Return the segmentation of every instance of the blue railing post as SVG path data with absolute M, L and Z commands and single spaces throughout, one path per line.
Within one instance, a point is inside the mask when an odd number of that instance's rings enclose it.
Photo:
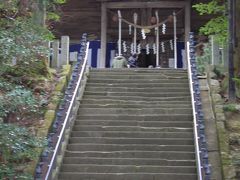
M 196 148 L 200 148 L 196 150 L 196 157 L 200 157 L 197 159 L 198 163 L 199 174 L 199 180 L 210 180 L 211 174 L 211 170 L 208 158 L 207 140 L 205 134 L 204 113 L 203 115 L 202 107 L 200 91 L 199 82 L 197 75 L 197 69 L 195 52 L 195 48 L 194 33 L 191 32 L 189 36 L 189 45 L 188 50 L 189 50 L 188 54 L 189 78 L 191 82 L 190 83 L 190 87 L 192 90 L 192 98 L 195 120 L 196 120 L 195 125 L 195 131 L 196 129 L 195 136 L 196 136 L 195 140 L 199 142 L 195 142 L 195 144 L 197 144 Z

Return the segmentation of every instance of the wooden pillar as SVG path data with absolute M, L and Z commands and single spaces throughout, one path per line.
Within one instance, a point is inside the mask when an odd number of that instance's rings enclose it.
M 185 0 L 185 57 L 184 61 L 185 59 L 186 69 L 187 67 L 187 43 L 189 40 L 189 34 L 191 30 L 191 2 L 189 0 Z
M 160 37 L 159 32 L 159 27 L 156 27 L 156 67 L 159 67 L 160 64 L 159 59 L 160 59 L 159 56 L 159 35 Z M 159 22 L 159 15 L 157 10 L 156 10 L 155 14 L 157 21 L 157 25 Z
M 101 5 L 101 47 L 100 64 L 100 68 L 105 68 L 106 64 L 106 56 L 107 40 L 107 12 L 106 3 L 103 2 Z

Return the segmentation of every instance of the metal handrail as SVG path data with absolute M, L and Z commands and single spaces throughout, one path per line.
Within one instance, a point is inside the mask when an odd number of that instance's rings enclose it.
M 202 106 L 200 94 L 200 89 L 197 74 L 196 61 L 195 54 L 195 50 L 193 33 L 190 33 L 190 42 L 187 42 L 187 52 L 188 70 L 189 84 L 191 93 L 192 107 L 193 111 L 194 129 L 195 152 L 196 156 L 196 161 L 198 177 L 198 180 L 210 180 L 211 173 L 210 166 L 208 159 L 208 155 L 206 139 L 204 129 L 205 129 L 204 122 L 204 118 L 202 110 Z
M 79 73 L 79 78 L 75 89 L 73 94 L 72 101 L 71 99 L 70 104 L 67 112 L 66 115 L 61 132 L 60 133 L 59 138 L 55 147 L 53 155 L 46 175 L 45 180 L 48 180 L 51 173 L 53 169 L 53 165 L 56 160 L 59 150 L 61 146 L 62 140 L 65 133 L 66 128 L 69 120 L 70 114 L 72 110 L 74 101 L 75 101 L 77 97 L 77 93 L 80 86 L 81 81 L 83 77 L 86 68 L 87 62 L 88 53 L 89 45 L 89 41 L 87 44 L 85 57 L 80 74 Z
M 52 179 L 52 174 L 56 167 L 57 157 L 61 152 L 62 144 L 64 140 L 67 129 L 71 127 L 76 111 L 77 99 L 81 91 L 80 88 L 82 79 L 83 79 L 86 68 L 88 55 L 89 43 L 87 40 L 87 34 L 83 34 L 81 42 L 81 48 L 79 52 L 78 61 L 74 67 L 71 79 L 65 92 L 64 100 L 61 104 L 57 113 L 56 118 L 48 135 L 48 148 L 43 151 L 36 169 L 35 179 L 41 179 L 47 180 Z M 53 151 L 49 151 L 52 147 Z
M 194 125 L 194 135 L 196 156 L 196 160 L 198 176 L 198 180 L 202 180 L 202 166 L 200 156 L 199 140 L 198 131 L 197 125 L 198 126 L 196 114 L 197 116 L 197 114 L 195 106 L 195 102 L 193 86 L 192 72 L 191 68 L 190 53 L 190 44 L 191 43 L 187 42 L 187 50 L 188 70 L 189 83 L 191 95 L 192 104 Z

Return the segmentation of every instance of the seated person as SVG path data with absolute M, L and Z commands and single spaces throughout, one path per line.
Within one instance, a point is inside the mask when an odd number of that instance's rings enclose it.
M 137 67 L 136 63 L 137 65 L 137 54 L 134 54 L 131 56 L 130 57 L 128 60 L 128 65 L 132 68 Z
M 127 66 L 127 61 L 125 57 L 121 56 L 118 56 L 113 59 L 112 68 L 126 68 Z

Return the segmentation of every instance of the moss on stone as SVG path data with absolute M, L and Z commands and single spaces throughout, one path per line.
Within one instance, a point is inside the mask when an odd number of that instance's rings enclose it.
M 228 153 L 229 151 L 229 139 L 228 135 L 226 131 L 220 124 L 221 123 L 217 123 L 217 127 L 219 139 L 219 143 L 221 151 L 226 152 Z
M 236 171 L 234 166 L 224 166 L 223 168 L 224 180 L 235 180 L 236 178 L 235 179 L 236 175 Z
M 62 99 L 65 88 L 66 87 L 71 74 L 71 65 L 64 65 L 60 75 L 61 75 L 59 82 L 57 82 L 56 86 L 53 92 L 48 106 L 44 116 L 44 122 L 42 126 L 38 128 L 37 132 L 37 136 L 42 137 L 46 137 L 55 119 L 57 110 Z M 37 159 L 34 161 L 28 166 L 26 168 L 26 172 L 28 172 L 34 175 L 37 164 L 38 164 L 39 158 L 38 159 Z M 52 74 L 56 73 L 56 70 L 52 69 L 49 69 L 50 73 Z M 39 157 L 40 157 L 41 154 L 43 149 L 37 149 L 37 150 L 39 153 Z
M 69 81 L 70 77 L 71 73 L 70 75 L 71 69 L 71 65 L 64 65 L 62 66 L 63 68 L 61 72 L 61 75 L 64 76 L 66 76 Z
M 65 87 L 67 83 L 67 79 L 66 76 L 63 76 L 59 78 L 59 81 L 57 85 L 56 86 L 55 91 L 60 91 L 61 92 Z
M 44 117 L 44 122 L 43 126 L 39 128 L 37 133 L 39 137 L 46 137 L 51 126 L 55 118 L 56 111 L 52 110 L 47 110 Z

